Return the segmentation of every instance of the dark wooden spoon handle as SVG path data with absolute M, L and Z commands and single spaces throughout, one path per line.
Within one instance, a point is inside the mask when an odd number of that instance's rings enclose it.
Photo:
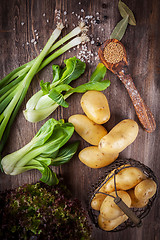
M 153 132 L 155 130 L 156 126 L 156 124 L 153 115 L 150 110 L 149 108 L 144 102 L 134 84 L 133 80 L 131 76 L 128 72 L 127 65 L 125 70 L 125 68 L 123 68 L 119 73 L 118 71 L 117 75 L 123 83 L 125 86 L 133 103 L 136 113 L 139 119 L 139 120 L 143 126 L 145 131 L 149 132 Z

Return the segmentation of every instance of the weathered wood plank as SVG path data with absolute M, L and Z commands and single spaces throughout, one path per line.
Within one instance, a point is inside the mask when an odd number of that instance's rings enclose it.
M 95 41 L 94 45 L 89 44 L 87 49 L 92 51 L 94 55 L 92 58 L 91 63 L 87 63 L 87 70 L 83 77 L 73 84 L 78 86 L 78 83 L 87 82 L 91 73 L 99 62 L 98 58 L 95 60 L 95 54 L 98 50 L 96 42 L 103 42 L 111 33 L 116 23 L 120 20 L 120 16 L 117 7 L 118 0 L 111 1 L 107 0 L 101 1 L 71 0 L 73 1 L 57 0 L 56 1 L 48 0 L 41 1 L 35 0 L 28 0 L 24 1 L 16 0 L 1 1 L 0 10 L 0 60 L 1 68 L 0 77 L 2 78 L 13 69 L 30 60 L 37 56 L 40 50 L 45 44 L 56 24 L 55 9 L 61 10 L 63 22 L 67 18 L 68 28 L 63 30 L 63 36 L 73 28 L 73 24 L 77 24 L 79 15 L 84 18 L 86 15 L 100 16 L 100 23 L 91 25 L 89 34 Z M 159 179 L 160 162 L 159 161 L 160 155 L 159 146 L 160 138 L 159 131 L 160 117 L 159 113 L 160 75 L 160 57 L 159 53 L 160 47 L 159 42 L 160 34 L 159 27 L 160 17 L 159 13 L 160 9 L 160 2 L 156 0 L 131 1 L 127 0 L 124 2 L 132 9 L 135 14 L 137 22 L 137 27 L 129 26 L 125 35 L 122 41 L 126 47 L 130 69 L 136 86 L 144 100 L 152 110 L 157 124 L 157 130 L 151 134 L 145 133 L 139 124 L 140 128 L 139 134 L 135 142 L 120 154 L 120 157 L 124 157 L 133 158 L 142 162 L 149 166 Z M 5 149 L 4 154 L 12 152 L 25 145 L 35 134 L 40 127 L 45 121 L 34 124 L 27 122 L 24 118 L 22 112 L 28 99 L 39 89 L 39 83 L 41 79 L 48 80 L 52 79 L 51 63 L 47 68 L 36 76 L 32 82 L 23 104 L 14 123 L 10 136 Z M 56 169 L 56 172 L 63 176 L 74 196 L 80 199 L 84 206 L 88 198 L 88 188 L 104 173 L 105 169 L 100 169 L 96 170 L 90 169 L 81 163 L 76 155 L 69 163 Z M 144 219 L 142 228 L 137 229 L 128 229 L 119 233 L 105 233 L 93 227 L 93 233 L 94 239 L 116 239 L 131 240 L 135 239 L 158 240 L 160 237 L 160 201 L 158 197 L 149 215 Z M 108 71 L 107 76 L 111 81 L 111 85 L 105 92 L 108 99 L 111 111 L 111 118 L 105 126 L 109 130 L 122 119 L 131 118 L 139 122 L 128 95 L 121 82 L 113 74 Z M 39 178 L 40 174 L 36 171 L 32 171 L 16 176 L 7 176 L 1 172 L 0 179 L 0 189 L 13 188 L 27 182 L 36 182 Z M 63 118 L 67 120 L 70 115 L 78 113 L 83 113 L 80 104 L 81 94 L 76 94 L 67 99 L 70 105 L 68 109 L 59 108 L 50 116 L 58 119 Z M 59 58 L 53 63 L 62 63 L 64 59 L 78 54 L 81 49 L 75 49 Z M 72 139 L 81 139 L 80 149 L 90 145 L 85 142 L 75 133 Z M 37 44 L 30 43 L 32 39 L 36 38 L 38 32 Z M 66 10 L 68 15 L 63 15 Z

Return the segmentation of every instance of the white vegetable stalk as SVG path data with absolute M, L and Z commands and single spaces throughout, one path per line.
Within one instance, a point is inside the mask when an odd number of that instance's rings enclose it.
M 48 58 L 44 60 L 39 69 L 39 71 L 47 65 L 56 58 L 58 57 L 70 49 L 76 46 L 77 46 L 82 43 L 83 44 L 89 41 L 89 40 L 88 36 L 84 33 L 79 37 L 76 37 L 70 41 L 65 45 L 54 53 L 49 57 Z
M 51 52 L 66 42 L 72 38 L 76 36 L 82 32 L 82 33 L 86 32 L 85 33 L 88 31 L 88 27 L 84 25 L 86 24 L 84 22 L 80 22 L 79 25 L 80 26 L 78 26 L 71 31 L 70 33 L 65 36 L 60 40 L 54 44 L 51 48 L 49 52 Z

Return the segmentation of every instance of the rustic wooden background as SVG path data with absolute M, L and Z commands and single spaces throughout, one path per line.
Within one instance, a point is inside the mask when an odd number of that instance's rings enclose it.
M 90 33 L 92 44 L 88 44 L 88 50 L 92 50 L 91 62 L 87 64 L 87 69 L 85 74 L 75 84 L 87 82 L 91 73 L 100 60 L 96 56 L 98 49 L 97 42 L 102 42 L 108 38 L 114 27 L 121 18 L 117 6 L 118 0 L 109 1 L 109 0 L 90 1 L 84 0 L 41 0 L 0 0 L 0 67 L 1 65 L 0 77 L 2 78 L 13 69 L 27 62 L 36 57 L 40 50 L 45 44 L 56 24 L 55 9 L 61 10 L 63 22 L 67 18 L 68 28 L 63 29 L 63 36 L 72 29 L 74 24 L 78 24 L 78 16 L 93 15 L 94 19 L 97 19 L 96 23 L 91 24 Z M 159 181 L 160 161 L 159 163 L 160 153 L 159 149 L 160 139 L 160 131 L 159 127 L 160 121 L 159 107 L 160 81 L 160 46 L 159 42 L 160 36 L 159 26 L 160 20 L 160 0 L 147 0 L 135 1 L 123 0 L 134 12 L 137 22 L 137 27 L 129 26 L 122 41 L 126 47 L 130 69 L 132 75 L 139 92 L 154 114 L 157 125 L 156 131 L 152 133 L 148 134 L 140 127 L 139 134 L 135 142 L 120 154 L 120 157 L 124 157 L 136 159 L 149 166 L 155 173 Z M 32 82 L 23 104 L 15 121 L 8 141 L 3 154 L 8 154 L 18 149 L 28 143 L 45 121 L 34 124 L 27 122 L 23 116 L 22 111 L 25 107 L 26 102 L 39 88 L 39 83 L 41 79 L 48 80 L 52 79 L 51 63 L 49 66 L 35 77 Z M 76 155 L 69 163 L 61 167 L 55 169 L 65 180 L 73 195 L 81 200 L 84 206 L 88 198 L 88 188 L 104 173 L 105 168 L 96 170 L 88 168 L 79 161 Z M 130 229 L 117 233 L 107 233 L 97 229 L 93 225 L 93 233 L 94 239 L 122 240 L 135 239 L 156 240 L 160 239 L 160 199 L 158 196 L 150 213 L 143 221 L 143 226 L 139 228 Z M 120 121 L 126 118 L 131 118 L 139 123 L 129 97 L 123 85 L 113 74 L 108 71 L 107 76 L 111 80 L 111 85 L 105 92 L 110 106 L 111 114 L 111 118 L 105 126 L 109 130 Z M 0 178 L 0 189 L 3 190 L 16 187 L 25 183 L 30 183 L 35 182 L 39 179 L 40 175 L 37 171 L 31 171 L 17 176 L 8 176 L 1 173 Z M 67 99 L 70 105 L 68 109 L 59 108 L 50 116 L 58 119 L 63 118 L 67 120 L 70 115 L 78 113 L 83 113 L 80 104 L 81 94 L 76 94 Z M 56 63 L 62 63 L 64 59 L 68 58 L 72 56 L 77 56 L 81 48 L 79 48 L 65 54 L 53 62 Z M 79 139 L 82 141 L 79 150 L 89 145 L 75 133 L 72 139 Z M 31 39 L 36 37 L 37 32 L 39 37 L 36 44 L 31 43 Z

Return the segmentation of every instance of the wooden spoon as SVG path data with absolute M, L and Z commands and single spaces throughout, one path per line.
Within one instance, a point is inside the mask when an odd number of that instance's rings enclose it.
M 116 75 L 117 75 L 124 85 L 127 90 L 132 101 L 137 115 L 145 131 L 149 132 L 153 132 L 156 128 L 156 124 L 153 116 L 149 108 L 148 107 L 144 102 L 136 88 L 133 82 L 133 80 L 129 72 L 126 54 L 126 51 L 122 43 L 116 39 L 109 39 L 100 47 L 98 52 L 100 59 L 105 66 Z M 113 42 L 119 44 L 123 47 L 124 55 L 121 61 L 117 63 L 111 63 L 107 62 L 104 56 L 104 51 L 105 47 L 111 42 Z

